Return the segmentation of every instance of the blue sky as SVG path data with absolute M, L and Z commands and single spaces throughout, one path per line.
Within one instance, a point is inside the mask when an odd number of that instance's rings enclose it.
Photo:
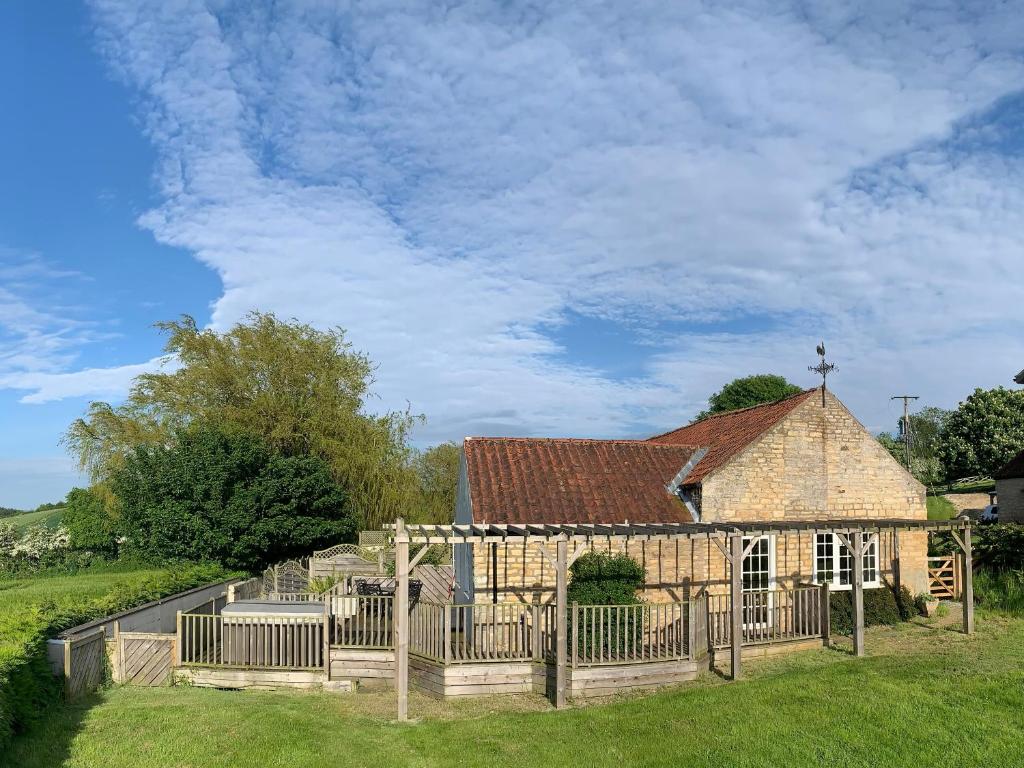
M 1007 385 L 1024 363 L 1023 221 L 1024 13 L 1020 3 L 720 3 L 550 4 L 319 3 L 151 2 L 98 1 L 80 6 L 14 2 L 0 5 L 0 483 L 0 505 L 29 506 L 61 496 L 77 477 L 57 441 L 92 398 L 118 400 L 138 372 L 152 368 L 162 346 L 152 322 L 185 313 L 222 330 L 255 308 L 347 329 L 353 342 L 380 363 L 374 408 L 411 406 L 429 419 L 416 438 L 423 444 L 475 434 L 639 436 L 681 424 L 701 408 L 708 394 L 736 375 L 774 371 L 808 387 L 815 343 L 824 337 L 838 368 L 833 387 L 870 429 L 891 428 L 898 412 L 888 396 L 912 390 L 927 404 L 953 406 L 976 386 Z

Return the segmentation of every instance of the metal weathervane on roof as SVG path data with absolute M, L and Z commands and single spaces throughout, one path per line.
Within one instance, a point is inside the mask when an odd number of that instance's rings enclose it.
M 825 361 L 825 346 L 823 340 L 816 348 L 816 352 L 821 358 L 820 363 L 816 366 L 809 366 L 808 370 L 819 374 L 822 378 L 822 407 L 825 407 L 825 399 L 826 379 L 828 374 L 835 370 L 835 365 Z

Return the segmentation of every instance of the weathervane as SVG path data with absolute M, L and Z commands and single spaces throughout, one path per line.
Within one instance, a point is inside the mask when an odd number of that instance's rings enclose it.
M 825 407 L 825 397 L 826 379 L 827 375 L 835 369 L 835 365 L 825 361 L 825 346 L 823 341 L 817 346 L 816 351 L 821 359 L 820 363 L 816 366 L 809 366 L 808 370 L 819 374 L 822 378 L 822 407 Z

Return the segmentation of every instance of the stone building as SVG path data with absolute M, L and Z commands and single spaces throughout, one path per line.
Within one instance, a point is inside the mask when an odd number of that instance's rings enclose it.
M 998 518 L 1000 522 L 1024 522 L 1024 450 L 997 472 L 995 476 L 998 505 Z
M 926 519 L 925 491 L 831 393 L 814 388 L 778 402 L 714 416 L 646 440 L 467 438 L 463 445 L 455 523 L 565 523 L 791 521 L 888 518 Z M 551 566 L 534 546 L 522 544 L 459 545 L 455 554 L 457 602 L 548 601 L 555 584 Z M 853 560 L 835 535 L 802 531 L 761 537 L 743 561 L 744 584 L 751 589 L 779 589 L 826 580 L 836 589 L 850 589 Z M 648 600 L 678 600 L 699 592 L 725 593 L 730 573 L 723 554 L 710 541 L 690 541 L 592 545 L 610 552 L 621 546 L 646 569 Z M 863 559 L 865 587 L 899 582 L 915 593 L 927 591 L 927 533 L 882 531 Z

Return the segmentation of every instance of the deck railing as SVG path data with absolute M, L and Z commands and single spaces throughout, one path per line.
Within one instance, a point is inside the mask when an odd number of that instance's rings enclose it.
M 820 637 L 825 629 L 823 625 L 827 618 L 827 610 L 824 605 L 822 588 L 818 586 L 800 586 L 793 589 L 779 589 L 744 592 L 742 608 L 742 645 L 767 644 Z M 729 595 L 708 595 L 708 630 L 709 644 L 714 648 L 724 648 L 731 644 L 731 599 Z
M 440 605 L 420 602 L 412 608 L 410 624 L 410 653 L 446 663 L 541 660 L 554 653 L 554 606 L 519 603 L 479 604 L 469 605 Z
M 687 603 L 675 602 L 659 604 L 649 603 L 626 605 L 573 605 L 570 609 L 571 622 L 569 645 L 571 662 L 574 667 L 608 664 L 623 664 L 680 659 L 688 656 L 687 637 Z
M 318 617 L 241 617 L 198 614 L 181 614 L 177 633 L 178 663 L 186 665 L 305 669 L 324 668 L 323 618 Z
M 330 603 L 330 636 L 329 641 L 332 646 L 383 649 L 394 648 L 393 596 L 358 596 L 332 595 L 328 598 Z

